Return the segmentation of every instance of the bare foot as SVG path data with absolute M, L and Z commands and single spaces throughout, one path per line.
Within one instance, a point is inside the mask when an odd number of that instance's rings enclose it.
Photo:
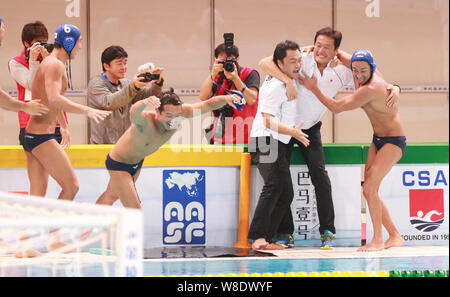
M 259 250 L 264 249 L 270 244 L 264 239 L 266 238 L 258 238 L 253 242 L 252 247 L 253 250 Z
M 70 245 L 61 241 L 53 241 L 48 243 L 47 244 L 47 250 L 50 252 L 59 252 L 67 254 L 70 253 L 74 252 L 77 250 L 74 248 L 70 248 Z
M 284 250 L 285 248 L 276 244 L 271 243 L 269 244 L 268 244 L 264 250 Z
M 373 241 L 359 248 L 357 251 L 364 252 L 370 252 L 379 251 L 384 249 L 384 244 L 383 242 L 379 243 L 380 242 L 373 242 Z
M 15 254 L 16 258 L 31 258 L 43 256 L 41 255 L 43 254 L 31 248 L 27 248 L 25 249 L 19 249 Z
M 384 244 L 384 248 L 386 249 L 390 249 L 388 248 L 400 246 L 403 244 L 403 240 L 401 236 L 398 234 L 393 236 L 391 236 Z

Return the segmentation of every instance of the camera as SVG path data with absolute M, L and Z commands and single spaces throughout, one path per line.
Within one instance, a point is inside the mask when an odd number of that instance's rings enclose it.
M 232 33 L 224 33 L 223 37 L 224 37 L 225 52 L 227 56 L 226 61 L 222 61 L 218 62 L 224 65 L 224 67 L 225 71 L 229 72 L 233 72 L 234 71 L 235 63 L 237 63 L 237 62 L 232 56 L 233 49 L 234 43 L 234 34 Z
M 144 77 L 144 80 L 140 80 L 143 82 L 148 82 L 154 80 L 159 80 L 160 76 L 160 74 L 153 74 L 149 72 L 144 72 L 146 73 L 142 73 L 137 76 L 140 77 Z
M 54 48 L 54 44 L 47 43 L 46 41 L 38 41 L 42 47 L 43 46 L 50 54 L 52 52 Z
M 50 53 L 52 52 L 54 48 L 54 44 L 50 44 L 43 40 L 39 41 L 36 42 L 38 43 L 42 46 Z M 29 63 L 29 55 L 30 49 L 29 47 L 25 53 L 25 55 L 27 63 Z

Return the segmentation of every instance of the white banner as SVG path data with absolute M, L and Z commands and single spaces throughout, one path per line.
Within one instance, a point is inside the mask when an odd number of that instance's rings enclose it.
M 361 242 L 361 166 L 359 165 L 327 165 L 326 169 L 329 175 L 332 187 L 332 194 L 335 213 L 336 243 L 339 246 L 360 246 Z M 294 198 L 291 208 L 294 219 L 294 237 L 296 246 L 320 246 L 319 221 L 317 211 L 317 207 L 315 191 L 310 179 L 308 170 L 306 165 L 291 165 L 291 173 L 294 190 Z M 257 166 L 253 166 L 251 175 L 252 181 L 251 196 L 250 218 L 252 218 L 263 184 L 263 180 L 256 167 Z
M 400 164 L 394 166 L 382 182 L 379 191 L 379 195 L 381 199 L 385 204 L 396 227 L 399 231 L 404 241 L 404 245 L 448 245 L 449 241 L 449 190 L 448 186 L 449 176 L 449 164 Z M 373 235 L 373 226 L 368 211 L 367 218 L 367 241 L 369 242 Z M 383 228 L 383 236 L 385 240 L 389 237 L 387 233 Z

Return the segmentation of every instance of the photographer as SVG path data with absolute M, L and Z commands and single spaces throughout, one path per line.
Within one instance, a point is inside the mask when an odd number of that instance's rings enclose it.
M 41 21 L 25 24 L 22 30 L 21 38 L 24 48 L 19 55 L 12 58 L 8 63 L 10 74 L 16 83 L 18 92 L 18 100 L 27 103 L 33 102 L 31 94 L 34 78 L 41 62 L 49 55 L 53 48 L 51 44 L 47 44 L 48 36 L 48 32 L 46 27 Z M 48 175 L 43 174 L 38 165 L 37 167 L 35 159 L 29 152 L 25 151 L 27 162 L 27 171 L 30 184 L 30 193 L 42 193 L 47 186 L 48 180 Z M 67 118 L 65 112 L 61 111 L 57 118 L 55 130 L 55 140 L 64 148 L 70 147 L 70 134 L 68 129 Z M 21 146 L 25 143 L 25 130 L 30 119 L 30 114 L 23 111 L 18 112 L 20 130 L 19 137 L 19 142 Z
M 151 85 L 142 74 L 136 74 L 131 81 L 125 78 L 127 67 L 128 54 L 121 46 L 110 46 L 103 51 L 101 58 L 103 73 L 94 77 L 89 81 L 87 94 L 88 102 L 88 106 L 99 109 L 107 110 L 113 112 L 110 116 L 100 123 L 90 120 L 90 144 L 115 144 L 118 140 L 131 124 L 129 111 L 132 105 L 138 101 L 146 98 L 150 96 L 156 96 L 160 94 L 163 85 L 162 68 L 148 69 L 141 72 L 147 72 L 148 78 L 151 79 Z
M 214 122 L 209 129 L 206 129 L 206 136 L 210 144 L 247 144 L 254 118 L 256 115 L 258 103 L 258 96 L 260 81 L 259 73 L 253 68 L 239 65 L 239 52 L 238 47 L 233 44 L 232 35 L 229 39 L 225 38 L 227 34 L 224 34 L 225 42 L 216 47 L 215 52 L 215 61 L 210 75 L 204 80 L 200 90 L 200 100 L 207 100 L 213 96 L 227 94 L 224 89 L 233 90 L 237 90 L 243 93 L 246 103 L 242 110 L 233 109 L 229 106 L 213 111 L 214 117 Z
M 21 53 L 10 60 L 8 65 L 11 76 L 16 82 L 18 93 L 18 100 L 24 102 L 29 102 L 31 99 L 31 93 L 34 77 L 39 67 L 41 61 L 48 56 L 53 48 L 53 45 L 47 44 L 48 36 L 48 31 L 44 24 L 39 21 L 26 24 L 23 28 L 21 38 L 24 48 Z M 61 124 L 58 122 L 55 131 L 57 141 L 65 147 L 69 146 L 70 142 L 70 136 L 67 127 L 67 116 L 62 114 L 58 117 Z M 18 111 L 20 131 L 19 136 L 19 142 L 22 146 L 25 132 L 25 128 L 30 118 L 29 114 L 23 111 Z

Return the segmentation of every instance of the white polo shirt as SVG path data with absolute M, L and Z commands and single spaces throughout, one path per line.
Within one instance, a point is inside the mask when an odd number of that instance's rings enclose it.
M 318 68 L 313 52 L 309 54 L 303 53 L 302 56 L 302 64 L 300 74 L 303 70 L 310 78 L 313 74 L 317 78 L 318 88 L 327 96 L 334 98 L 339 90 L 346 86 L 354 86 L 353 77 L 351 70 L 342 64 L 335 67 L 330 67 L 329 64 L 324 70 L 322 75 Z M 318 123 L 327 109 L 314 94 L 301 84 L 298 90 L 297 117 L 296 123 L 305 122 L 301 129 L 308 129 Z
M 275 77 L 267 76 L 259 92 L 259 99 L 256 117 L 255 117 L 250 135 L 250 137 L 272 136 L 275 139 L 285 144 L 289 143 L 291 136 L 289 135 L 279 133 L 270 129 L 265 126 L 262 114 L 263 113 L 271 114 L 282 123 L 290 127 L 296 126 L 297 99 L 292 100 L 288 100 L 286 93 L 286 87 L 284 83 L 276 78 Z M 294 80 L 298 89 L 300 85 L 297 80 Z

